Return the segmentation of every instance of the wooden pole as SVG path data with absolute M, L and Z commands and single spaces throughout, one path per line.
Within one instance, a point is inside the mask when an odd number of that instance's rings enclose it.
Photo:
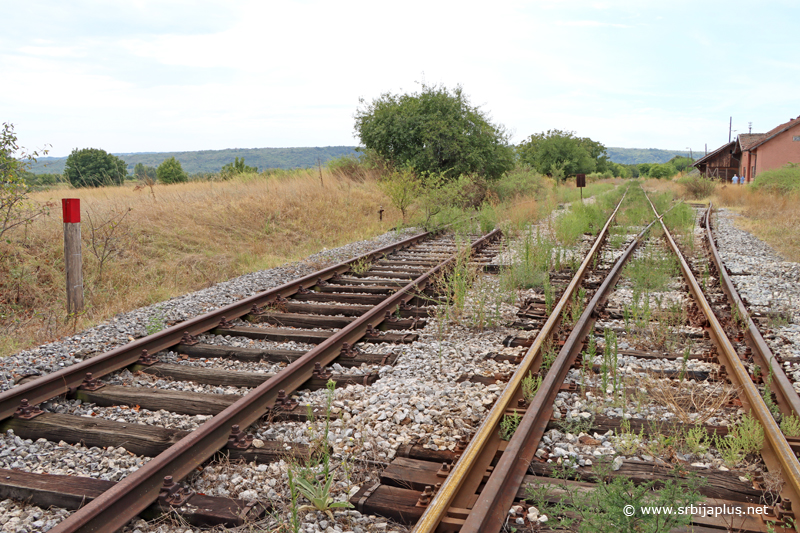
M 67 309 L 69 314 L 75 314 L 83 310 L 84 302 L 82 271 L 80 216 L 80 199 L 62 199 L 64 230 L 64 243 L 67 301 Z

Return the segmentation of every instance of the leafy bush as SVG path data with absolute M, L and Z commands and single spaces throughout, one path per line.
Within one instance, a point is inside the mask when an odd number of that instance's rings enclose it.
M 490 191 L 501 201 L 513 200 L 521 196 L 534 196 L 544 192 L 547 187 L 545 181 L 541 175 L 532 169 L 524 167 L 517 167 L 500 178 L 491 182 L 488 186 Z
M 163 183 L 168 184 L 188 181 L 188 176 L 183 170 L 179 161 L 173 157 L 170 157 L 160 164 L 157 169 L 157 176 L 159 181 Z
M 134 167 L 133 173 L 135 178 L 144 181 L 156 182 L 157 178 L 157 169 L 154 167 L 142 164 L 143 163 L 137 163 Z
M 666 178 L 670 178 L 678 173 L 678 169 L 670 163 L 666 163 L 664 164 L 654 164 L 650 165 L 648 170 L 647 175 L 653 178 L 661 179 Z
M 678 183 L 683 186 L 687 196 L 697 199 L 708 197 L 714 192 L 716 186 L 713 180 L 704 177 L 698 174 L 684 177 L 678 180 Z
M 228 163 L 223 166 L 220 172 L 224 177 L 231 177 L 235 175 L 247 173 L 258 173 L 258 168 L 245 165 L 245 158 L 235 157 L 234 163 Z
M 797 163 L 790 163 L 780 168 L 763 172 L 757 175 L 755 181 L 750 185 L 754 189 L 782 195 L 800 192 L 800 165 Z
M 421 84 L 421 92 L 398 95 L 386 93 L 370 103 L 361 100 L 362 105 L 355 114 L 355 131 L 363 145 L 398 167 L 412 168 L 415 172 L 446 175 L 449 180 L 459 175 L 476 173 L 491 178 L 497 178 L 514 166 L 514 155 L 503 126 L 492 124 L 480 108 L 472 106 L 460 86 L 451 91 L 446 88 Z
M 92 148 L 80 149 L 74 149 L 67 159 L 65 164 L 64 175 L 74 187 L 97 187 L 123 183 L 127 174 L 127 164 L 121 159 L 101 149 Z
M 578 138 L 574 132 L 554 129 L 546 132 L 531 135 L 516 148 L 520 160 L 534 168 L 540 173 L 550 175 L 555 179 L 559 180 L 566 176 L 578 173 L 605 172 L 608 163 L 605 146 L 588 138 Z

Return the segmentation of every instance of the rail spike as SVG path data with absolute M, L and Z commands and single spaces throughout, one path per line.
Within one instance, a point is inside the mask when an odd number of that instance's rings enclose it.
M 99 389 L 105 387 L 105 384 L 100 381 L 96 378 L 92 378 L 92 373 L 87 373 L 83 382 L 78 388 L 80 390 L 94 391 Z
M 231 432 L 225 447 L 232 449 L 246 449 L 251 446 L 254 440 L 254 436 L 251 434 L 247 434 L 241 430 L 239 425 L 237 424 L 231 426 Z
M 179 507 L 185 504 L 195 493 L 189 489 L 183 487 L 179 484 L 175 483 L 172 476 L 165 476 L 164 478 L 162 487 L 158 497 L 159 501 L 167 505 L 174 507 Z
M 191 335 L 188 331 L 185 331 L 181 339 L 180 344 L 182 344 L 190 346 L 195 345 L 199 343 L 199 341 L 196 336 Z
M 317 379 L 328 380 L 333 376 L 332 372 L 322 367 L 321 363 L 315 361 L 314 365 L 314 369 L 312 374 L 313 378 Z
M 30 405 L 28 399 L 22 399 L 20 405 L 20 407 L 14 412 L 13 417 L 25 420 L 30 420 L 44 413 L 44 411 L 35 406 Z
M 142 350 L 142 352 L 136 364 L 147 366 L 151 366 L 159 361 L 155 355 L 151 354 L 146 350 Z

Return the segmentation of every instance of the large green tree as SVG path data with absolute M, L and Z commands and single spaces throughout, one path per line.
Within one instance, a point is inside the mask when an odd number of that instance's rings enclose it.
M 127 174 L 127 164 L 120 158 L 108 153 L 104 149 L 86 148 L 80 150 L 74 149 L 67 159 L 65 165 L 64 175 L 73 186 L 78 187 L 85 186 L 96 187 L 123 183 Z
M 182 182 L 188 181 L 188 176 L 184 171 L 179 161 L 174 157 L 170 157 L 162 162 L 157 169 L 157 173 L 158 181 L 166 184 Z
M 474 173 L 491 178 L 498 177 L 515 166 L 513 150 L 508 144 L 508 136 L 503 126 L 491 123 L 488 116 L 477 107 L 472 106 L 460 86 L 451 91 L 446 88 L 422 84 L 420 92 L 394 95 L 387 92 L 368 104 L 363 98 L 355 116 L 355 131 L 364 147 L 373 151 L 397 167 L 410 168 L 419 173 L 443 173 L 449 178 L 455 178 L 462 174 Z
M 605 146 L 588 138 L 577 137 L 574 132 L 555 129 L 532 135 L 517 147 L 517 152 L 521 162 L 535 168 L 539 173 L 563 177 L 580 173 L 602 172 L 608 169 L 608 162 Z

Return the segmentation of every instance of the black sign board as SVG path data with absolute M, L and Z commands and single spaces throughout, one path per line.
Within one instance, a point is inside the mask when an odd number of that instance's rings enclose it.
M 582 188 L 586 186 L 586 175 L 582 173 L 576 175 L 576 186 L 580 188 Z

